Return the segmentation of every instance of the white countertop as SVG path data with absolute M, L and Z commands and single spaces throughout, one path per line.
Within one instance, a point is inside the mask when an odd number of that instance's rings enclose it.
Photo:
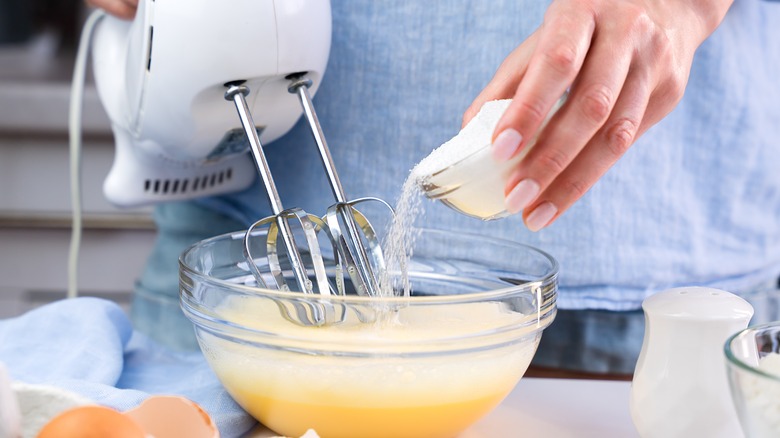
M 458 438 L 534 437 L 555 438 L 597 438 L 612 437 L 631 438 L 639 436 L 634 427 L 629 412 L 630 381 L 618 381 L 530 378 L 523 378 L 510 395 L 495 409 L 484 418 L 463 433 Z M 264 427 L 259 427 L 247 438 L 266 438 L 276 436 Z
M 627 438 L 638 437 L 629 413 L 630 382 L 618 381 L 524 378 L 502 404 L 480 421 L 462 434 L 458 438 L 519 437 L 579 438 L 598 437 L 616 437 Z

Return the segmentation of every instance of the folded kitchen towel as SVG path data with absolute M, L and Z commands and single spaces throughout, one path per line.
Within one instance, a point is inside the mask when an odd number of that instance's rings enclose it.
M 239 407 L 223 388 L 200 352 L 183 353 L 167 349 L 132 329 L 131 323 L 121 308 L 112 301 L 83 297 L 54 302 L 15 318 L 0 320 L 0 362 L 4 362 L 12 379 L 29 383 L 53 385 L 79 394 L 97 403 L 123 411 L 134 407 L 151 394 L 181 395 L 197 403 L 209 413 L 217 425 L 223 438 L 239 437 L 255 426 L 255 420 Z

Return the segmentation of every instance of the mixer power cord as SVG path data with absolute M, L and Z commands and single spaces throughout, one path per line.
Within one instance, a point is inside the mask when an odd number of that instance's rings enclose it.
M 84 25 L 78 46 L 71 87 L 68 125 L 69 131 L 69 151 L 70 185 L 72 216 L 72 227 L 68 258 L 68 279 L 67 298 L 73 298 L 78 296 L 78 279 L 79 257 L 82 235 L 81 165 L 82 139 L 81 130 L 83 97 L 87 62 L 94 29 L 97 24 L 106 14 L 101 10 L 96 10 L 89 15 Z

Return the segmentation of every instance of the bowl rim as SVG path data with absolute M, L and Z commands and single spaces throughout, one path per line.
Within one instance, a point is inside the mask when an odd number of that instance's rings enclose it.
M 388 304 L 458 304 L 479 301 L 489 298 L 496 298 L 520 292 L 516 289 L 521 286 L 525 289 L 532 290 L 538 287 L 555 281 L 559 274 L 560 266 L 557 260 L 548 253 L 540 249 L 530 245 L 505 239 L 479 235 L 473 233 L 456 231 L 459 236 L 468 236 L 475 237 L 501 245 L 522 247 L 541 256 L 551 264 L 546 275 L 519 285 L 511 285 L 493 290 L 453 295 L 427 296 L 415 296 L 405 297 L 401 296 L 383 297 L 348 295 L 335 295 L 303 294 L 309 300 L 325 300 L 336 303 L 355 304 L 377 303 Z M 302 292 L 292 291 L 283 291 L 252 286 L 231 282 L 209 276 L 193 269 L 185 263 L 185 257 L 195 249 L 214 242 L 228 238 L 233 239 L 239 236 L 243 239 L 246 229 L 237 232 L 226 233 L 202 240 L 188 247 L 178 258 L 180 273 L 184 271 L 190 277 L 218 287 L 223 287 L 231 289 L 244 295 L 257 296 L 259 293 L 270 298 L 289 299 L 298 299 L 302 296 Z M 444 230 L 433 228 L 419 228 L 422 232 L 431 233 L 452 233 L 453 231 Z
M 724 345 L 724 352 L 727 362 L 739 368 L 749 372 L 771 380 L 780 383 L 780 376 L 765 371 L 750 365 L 735 355 L 732 350 L 731 345 L 736 339 L 747 335 L 747 334 L 760 332 L 771 328 L 780 330 L 780 324 L 776 321 L 745 328 L 735 333 L 728 338 Z
M 557 312 L 558 277 L 559 265 L 556 259 L 547 253 L 535 247 L 505 239 L 490 238 L 472 233 L 459 233 L 459 237 L 474 237 L 494 242 L 498 245 L 508 245 L 509 249 L 520 248 L 528 251 L 545 264 L 544 274 L 523 282 L 489 290 L 442 296 L 381 297 L 304 294 L 300 292 L 272 290 L 219 279 L 197 271 L 184 263 L 185 256 L 199 246 L 206 246 L 220 239 L 243 239 L 246 230 L 208 238 L 193 245 L 180 256 L 180 284 L 179 303 L 182 310 L 195 327 L 197 333 L 204 331 L 232 342 L 246 343 L 273 349 L 316 351 L 326 355 L 344 356 L 385 354 L 404 355 L 459 354 L 476 348 L 480 350 L 531 336 L 535 336 L 551 324 Z M 256 297 L 278 301 L 298 301 L 302 298 L 310 303 L 323 303 L 327 305 L 351 307 L 395 306 L 446 306 L 487 301 L 497 301 L 532 295 L 536 301 L 535 310 L 516 321 L 456 335 L 438 336 L 430 339 L 392 340 L 388 339 L 378 345 L 373 341 L 358 339 L 346 344 L 326 345 L 305 336 L 280 332 L 275 329 L 254 327 L 227 319 L 217 309 L 208 308 L 195 293 L 192 286 L 199 283 L 202 287 L 226 289 L 224 293 L 234 296 Z M 440 235 L 453 232 L 437 229 L 426 228 L 422 231 Z M 501 335 L 516 332 L 512 341 L 506 341 Z M 430 349 L 418 350 L 424 344 Z M 289 342 L 296 342 L 296 347 L 290 347 Z M 413 345 L 414 351 L 404 350 Z M 426 271 L 418 271 L 425 278 Z M 367 345 L 371 346 L 368 351 L 364 351 Z

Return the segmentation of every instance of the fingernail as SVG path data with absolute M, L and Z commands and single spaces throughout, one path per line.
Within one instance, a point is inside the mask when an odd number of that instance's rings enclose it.
M 557 212 L 557 208 L 550 202 L 544 202 L 530 213 L 525 222 L 528 229 L 534 232 L 538 231 L 544 227 L 550 222 Z
M 520 212 L 536 198 L 540 191 L 540 187 L 538 183 L 531 179 L 526 178 L 520 181 L 510 192 L 506 197 L 505 202 L 508 211 L 513 214 Z
M 518 149 L 523 138 L 520 133 L 513 129 L 509 128 L 501 132 L 496 138 L 493 144 L 493 157 L 498 161 L 505 161 L 512 157 Z

